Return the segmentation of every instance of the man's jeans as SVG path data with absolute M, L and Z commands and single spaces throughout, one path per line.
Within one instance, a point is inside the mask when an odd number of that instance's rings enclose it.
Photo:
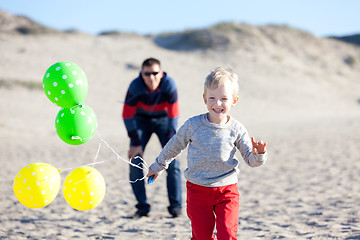
M 144 150 L 152 134 L 155 133 L 158 137 L 160 141 L 162 147 L 164 147 L 168 140 L 168 117 L 150 118 L 141 116 L 137 116 L 136 119 L 137 129 L 141 142 L 143 150 Z M 174 160 L 169 166 L 167 170 L 167 188 L 170 205 L 168 208 L 169 212 L 173 209 L 182 207 L 182 195 L 181 176 L 180 165 L 179 160 Z M 140 181 L 136 181 L 135 183 L 131 183 L 132 188 L 138 203 L 135 207 L 143 214 L 147 214 L 150 210 L 150 205 L 147 200 L 145 186 L 145 181 L 144 180 Z M 135 181 L 136 179 L 140 179 L 144 177 L 143 170 L 136 167 L 130 165 L 130 181 Z M 142 159 L 136 158 L 131 162 L 142 167 Z M 149 162 L 151 163 L 155 159 L 151 159 Z

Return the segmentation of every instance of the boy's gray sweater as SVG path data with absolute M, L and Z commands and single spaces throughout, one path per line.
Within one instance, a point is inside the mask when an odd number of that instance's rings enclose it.
M 187 168 L 184 172 L 185 178 L 192 183 L 208 187 L 215 187 L 224 186 L 237 183 L 237 179 L 239 161 L 235 156 L 236 148 L 239 150 L 244 160 L 249 166 L 256 167 L 264 164 L 267 158 L 267 152 L 256 155 L 252 153 L 253 148 L 252 143 L 247 131 L 244 126 L 232 117 L 226 124 L 215 124 L 208 121 L 206 113 L 193 117 L 187 120 L 165 146 L 156 160 L 150 167 L 155 173 L 159 174 L 165 169 L 167 169 L 172 160 L 177 156 L 188 146 L 187 163 Z

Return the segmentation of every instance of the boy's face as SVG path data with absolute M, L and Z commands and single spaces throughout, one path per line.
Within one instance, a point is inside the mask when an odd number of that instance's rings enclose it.
M 217 87 L 219 88 L 213 89 L 207 88 L 206 95 L 204 92 L 203 98 L 209 112 L 208 118 L 210 122 L 220 124 L 225 124 L 228 120 L 228 115 L 230 111 L 231 107 L 235 106 L 238 100 L 238 97 L 234 95 L 232 86 L 230 82 L 226 81 L 224 85 Z
M 142 70 L 141 74 L 147 87 L 150 91 L 155 91 L 159 85 L 162 77 L 163 77 L 163 73 L 161 70 L 159 65 L 158 64 L 154 64 L 151 66 L 144 66 L 142 69 Z

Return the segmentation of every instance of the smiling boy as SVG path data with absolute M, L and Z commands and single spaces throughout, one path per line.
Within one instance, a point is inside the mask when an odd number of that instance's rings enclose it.
M 214 230 L 215 224 L 217 229 L 217 239 L 236 239 L 239 215 L 239 193 L 237 184 L 239 171 L 238 167 L 239 161 L 235 156 L 236 149 L 238 149 L 246 163 L 252 167 L 261 166 L 267 160 L 266 143 L 250 138 L 244 126 L 228 114 L 238 101 L 238 77 L 231 71 L 218 67 L 209 74 L 205 80 L 203 98 L 209 112 L 192 117 L 187 120 L 165 146 L 150 168 L 148 177 L 154 175 L 154 180 L 163 171 L 182 150 L 188 147 L 187 162 L 187 167 L 184 173 L 187 183 L 187 214 L 191 221 L 192 231 L 192 239 L 215 239 Z

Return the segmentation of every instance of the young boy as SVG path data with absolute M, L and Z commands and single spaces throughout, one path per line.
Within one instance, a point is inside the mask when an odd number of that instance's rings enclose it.
M 148 177 L 152 176 L 155 180 L 161 172 L 168 167 L 172 160 L 184 149 L 188 146 L 187 168 L 184 172 L 187 183 L 187 214 L 191 221 L 192 231 L 192 240 L 198 240 L 215 239 L 213 232 L 216 223 L 218 240 L 229 239 L 237 239 L 237 233 L 239 214 L 239 196 L 237 180 L 239 160 L 234 155 L 237 147 L 246 163 L 252 167 L 263 165 L 267 158 L 266 145 L 263 141 L 255 141 L 254 137 L 251 140 L 244 126 L 228 114 L 230 110 L 238 101 L 238 85 L 237 76 L 230 71 L 218 67 L 207 76 L 204 86 L 203 98 L 209 112 L 188 119 L 184 124 L 165 146 L 156 160 L 150 167 Z

